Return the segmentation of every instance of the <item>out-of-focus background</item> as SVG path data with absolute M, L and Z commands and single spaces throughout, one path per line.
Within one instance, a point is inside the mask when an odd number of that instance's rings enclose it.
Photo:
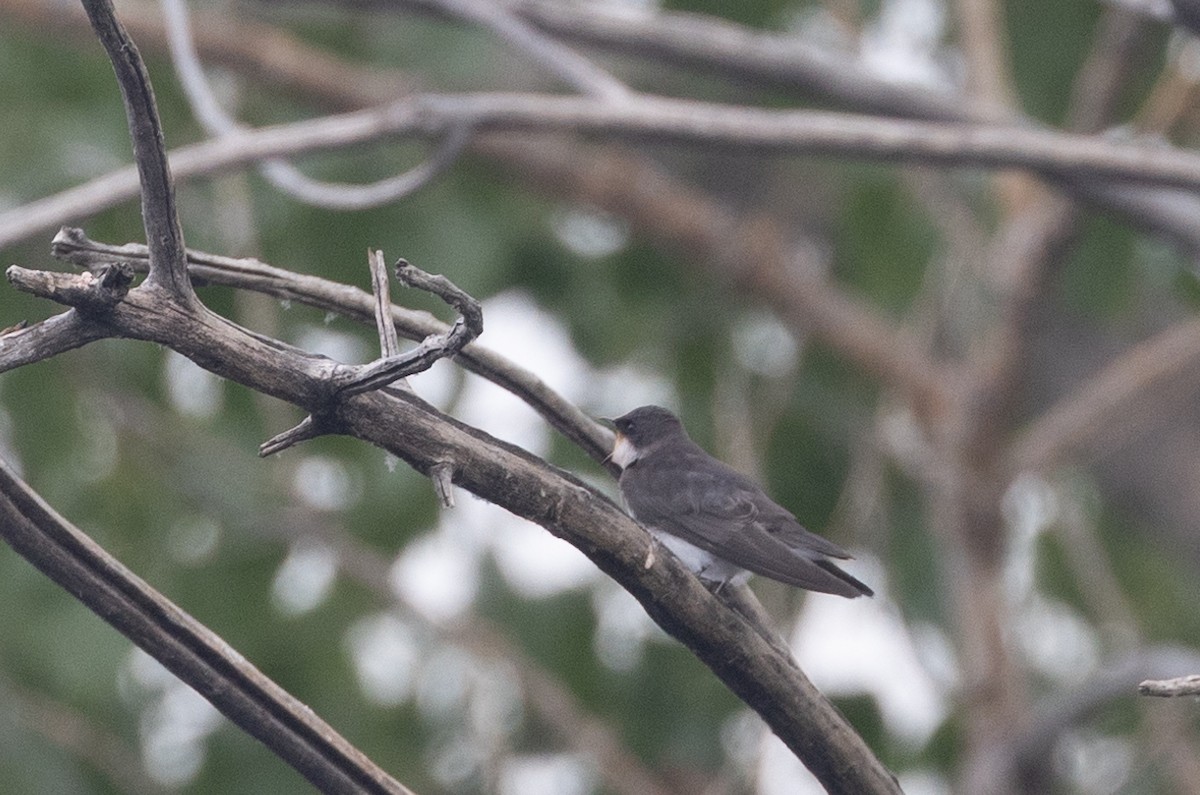
M 1057 194 L 1028 174 L 608 142 L 602 137 L 490 135 L 415 194 L 361 211 L 309 207 L 250 170 L 188 181 L 177 188 L 188 245 L 366 287 L 368 246 L 449 277 L 484 303 L 484 345 L 523 365 L 595 417 L 654 402 L 676 409 L 701 445 L 757 478 L 808 526 L 854 551 L 852 571 L 878 591 L 874 601 L 811 596 L 759 579 L 754 586 L 803 666 L 913 795 L 988 791 L 1136 793 L 1200 792 L 1196 704 L 1138 700 L 1138 679 L 1200 671 L 1200 447 L 1196 253 L 1160 216 L 1135 217 Z M 257 444 L 301 419 L 294 408 L 218 380 L 179 356 L 147 344 L 109 340 L 0 376 L 0 451 L 53 506 L 307 704 L 388 771 L 419 792 L 612 793 L 634 771 L 677 793 L 796 793 L 820 789 L 749 710 L 581 555 L 542 530 L 461 492 L 454 510 L 439 511 L 429 481 L 362 442 L 327 437 L 261 461 Z M 1196 137 L 1197 43 L 1138 3 L 1022 0 L 800 0 L 621 2 L 504 2 L 524 25 L 571 46 L 637 90 L 709 101 L 938 119 L 999 119 L 1187 145 Z M 0 793 L 294 792 L 308 785 L 8 548 L 0 549 Z M 451 2 L 189 2 L 199 56 L 218 102 L 247 126 L 299 120 L 428 91 L 565 91 L 561 83 L 493 30 L 444 11 Z M 0 210 L 11 225 L 25 206 L 131 162 L 125 119 L 112 71 L 77 7 L 57 0 L 0 0 Z M 411 381 L 436 406 L 616 493 L 612 479 L 516 398 L 445 361 Z M 201 287 L 203 301 L 241 324 L 346 362 L 369 361 L 378 348 L 373 329 L 252 294 Z M 158 5 L 124 0 L 117 7 L 147 59 L 171 148 L 206 138 L 175 76 Z M 296 161 L 310 177 L 370 182 L 418 164 L 430 147 L 410 140 L 310 156 Z M 142 239 L 135 201 L 72 220 L 106 243 Z M 50 268 L 50 228 L 4 240 L 3 263 Z M 0 293 L 0 327 L 44 318 L 55 308 L 5 287 Z M 768 65 L 756 76 L 703 49 L 710 34 Z M 881 351 L 919 352 L 911 366 L 879 366 L 848 337 L 859 331 Z M 628 771 L 599 767 L 588 750 L 603 741 L 627 752 Z M 448 317 L 429 297 L 397 288 L 394 301 Z M 1168 195 L 1161 215 L 1195 213 L 1185 195 Z M 784 70 L 791 58 L 816 76 L 809 83 Z M 865 328 L 838 301 L 882 323 Z

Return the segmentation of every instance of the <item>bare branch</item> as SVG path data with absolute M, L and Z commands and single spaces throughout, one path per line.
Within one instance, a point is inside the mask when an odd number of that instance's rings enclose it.
M 765 151 L 783 154 L 818 154 L 972 167 L 1041 169 L 1078 180 L 1102 178 L 1191 189 L 1200 188 L 1200 156 L 1170 147 L 1126 143 L 1099 137 L 1053 132 L 1012 125 L 969 125 L 882 119 L 830 112 L 771 110 L 645 96 L 615 105 L 584 98 L 513 94 L 419 95 L 374 109 L 248 131 L 177 149 L 170 162 L 179 179 L 216 173 L 262 160 L 401 136 L 440 136 L 462 129 L 603 134 L 612 139 Z M 118 172 L 0 215 L 0 247 L 9 243 L 14 229 L 26 234 L 34 227 L 59 223 L 66 217 L 91 214 L 132 197 L 138 188 L 131 172 Z
M 373 323 L 374 303 L 372 297 L 359 289 L 273 267 L 251 259 L 240 259 L 189 251 L 188 260 L 193 274 L 207 283 L 251 290 L 314 307 L 323 311 L 337 313 L 364 324 Z M 457 363 L 518 396 L 542 416 L 547 422 L 599 463 L 607 459 L 612 443 L 612 433 L 555 392 L 533 373 L 479 344 L 473 343 L 466 346 L 455 359 Z M 55 238 L 52 248 L 53 255 L 85 268 L 120 260 L 145 269 L 147 249 L 139 244 L 115 246 L 90 241 L 80 229 L 64 228 Z M 395 328 L 407 338 L 418 341 L 433 335 L 445 335 L 451 328 L 425 313 L 392 306 L 392 318 Z M 0 372 L 6 364 L 6 349 L 0 344 Z
M 100 323 L 85 317 L 75 310 L 69 310 L 38 323 L 11 330 L 0 336 L 0 373 L 26 365 L 51 358 L 59 354 L 82 346 L 90 342 L 110 336 L 110 331 Z
M 735 80 L 770 86 L 886 116 L 966 121 L 997 121 L 966 98 L 900 85 L 872 74 L 846 55 L 817 47 L 794 36 L 758 32 L 725 21 L 685 14 L 616 12 L 600 5 L 521 0 L 512 3 L 513 9 L 532 24 L 563 38 L 685 66 L 690 70 L 709 70 Z M 415 79 L 399 70 L 357 68 L 272 27 L 242 18 L 235 23 L 217 14 L 197 14 L 197 42 L 207 56 L 289 90 L 316 97 L 335 108 L 366 107 L 413 89 Z M 1137 228 L 1164 236 L 1191 256 L 1200 256 L 1200 199 L 1193 192 L 1139 187 L 1111 182 L 1073 179 L 1062 184 L 1079 198 L 1122 215 Z M 106 187 L 98 185 L 91 199 L 61 211 L 42 203 L 34 203 L 37 214 L 0 215 L 0 246 L 90 214 L 95 201 L 111 207 Z M 4 13 L 40 33 L 77 34 L 86 20 L 75 16 L 73 7 L 58 8 L 17 0 L 0 0 Z M 151 8 L 137 4 L 122 13 L 144 43 L 166 48 L 160 21 Z M 341 199 L 355 196 L 350 186 Z
M 163 287 L 176 300 L 189 304 L 196 299 L 187 278 L 183 239 L 162 129 L 148 75 L 138 50 L 116 17 L 110 0 L 82 0 L 94 30 L 107 52 L 114 69 L 124 102 L 139 176 L 143 218 L 151 263 L 148 283 Z
M 318 419 L 318 415 L 308 415 L 301 422 L 285 431 L 270 438 L 259 446 L 259 456 L 265 458 L 281 452 L 305 441 L 313 439 L 331 432 L 328 424 Z
M 382 250 L 373 250 L 368 253 L 370 268 L 372 291 L 375 307 L 375 319 L 381 345 L 381 356 L 385 358 L 396 357 L 399 353 L 399 345 L 395 324 L 392 319 L 392 306 L 390 298 L 390 283 Z
M 462 127 L 449 133 L 428 159 L 406 172 L 369 184 L 359 185 L 327 182 L 310 178 L 287 161 L 275 159 L 264 162 L 259 169 L 269 181 L 289 196 L 312 205 L 330 209 L 349 210 L 364 209 L 392 202 L 411 194 L 427 184 L 456 161 L 471 137 L 470 128 Z M 183 0 L 162 0 L 172 60 L 194 115 L 211 136 L 218 137 L 234 133 L 245 128 L 222 108 L 203 72 L 192 35 L 188 10 Z
M 1138 691 L 1141 695 L 1161 697 L 1200 696 L 1200 675 L 1190 675 L 1182 677 L 1164 680 L 1148 680 L 1141 682 L 1138 686 Z
M 512 46 L 524 52 L 540 65 L 583 93 L 611 101 L 623 100 L 632 95 L 630 89 L 609 73 L 565 45 L 524 22 L 501 4 L 487 0 L 420 0 L 421 5 L 485 27 Z
M 262 163 L 261 171 L 275 186 L 293 198 L 314 206 L 336 210 L 360 210 L 388 204 L 416 193 L 450 168 L 458 159 L 471 139 L 474 131 L 465 126 L 448 132 L 424 161 L 404 172 L 369 184 L 337 183 L 313 179 L 285 161 L 272 159 Z
M 996 108 L 996 115 L 1014 115 L 1018 105 L 1009 62 L 1002 5 L 995 0 L 957 0 L 954 4 L 955 18 L 961 33 L 963 48 L 968 64 L 968 79 L 972 88 L 967 93 L 971 96 L 983 97 L 989 107 Z
M 724 608 L 675 556 L 658 556 L 651 566 L 645 566 L 650 540 L 645 531 L 601 493 L 529 453 L 446 417 L 414 396 L 393 390 L 373 390 L 335 402 L 332 420 L 341 431 L 386 449 L 424 474 L 448 460 L 455 463 L 457 485 L 545 528 L 574 545 L 636 597 L 655 621 L 691 649 L 731 690 L 756 711 L 832 793 L 899 793 L 897 783 L 836 709 L 816 690 L 794 663 L 745 622 Z M 169 310 L 144 291 L 135 290 L 113 308 L 109 321 L 114 335 L 159 342 L 218 374 L 313 412 L 328 406 L 329 361 L 249 332 L 210 312 Z
M 1180 323 L 1129 349 L 1045 412 L 1012 443 L 1008 458 L 1010 472 L 1042 469 L 1053 465 L 1069 454 L 1084 450 L 1102 436 L 1109 447 L 1119 444 L 1145 414 L 1142 408 L 1147 400 L 1160 408 L 1164 396 L 1184 397 L 1200 376 L 1200 319 Z M 1173 388 L 1183 382 L 1184 389 Z
M 341 397 L 359 394 L 383 387 L 401 378 L 427 369 L 440 359 L 452 357 L 483 331 L 482 310 L 478 302 L 443 276 L 429 275 L 402 259 L 396 263 L 395 270 L 398 279 L 407 285 L 433 293 L 455 308 L 460 315 L 447 333 L 429 337 L 412 350 L 364 365 L 340 367 L 333 377 L 336 392 Z
M 133 278 L 133 269 L 126 263 L 115 262 L 78 275 L 73 275 L 26 269 L 13 265 L 5 273 L 12 286 L 20 290 L 45 297 L 88 314 L 100 313 L 118 303 L 128 292 Z
M 641 56 L 656 62 L 719 75 L 738 82 L 784 90 L 790 93 L 833 97 L 840 104 L 884 116 L 947 120 L 988 119 L 985 109 L 969 99 L 897 83 L 873 74 L 846 55 L 815 45 L 796 35 L 764 32 L 706 15 L 652 11 L 639 13 L 598 3 L 565 4 L 554 0 L 508 0 L 509 7 L 536 26 L 561 38 L 607 49 Z M 424 0 L 402 0 L 409 6 Z
M 0 534 L 23 557 L 200 693 L 240 728 L 254 736 L 321 790 L 342 793 L 407 793 L 411 792 L 386 774 L 306 707 L 261 673 L 222 640 L 111 557 L 92 540 L 53 511 L 0 460 Z

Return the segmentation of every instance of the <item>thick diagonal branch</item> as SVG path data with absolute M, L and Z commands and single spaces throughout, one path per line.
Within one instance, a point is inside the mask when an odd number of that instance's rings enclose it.
M 54 511 L 0 459 L 0 535 L 23 557 L 200 693 L 239 727 L 258 739 L 325 793 L 384 793 L 402 795 L 411 792 L 389 776 L 306 707 L 255 668 L 217 636 L 140 579 Z
M 755 710 L 831 793 L 899 793 L 898 784 L 835 707 L 818 692 L 790 658 L 775 648 L 735 613 L 723 607 L 675 557 L 659 555 L 651 567 L 645 567 L 650 540 L 644 530 L 600 492 L 525 451 L 445 416 L 412 394 L 377 389 L 336 402 L 332 420 L 341 431 L 384 448 L 423 473 L 447 460 L 456 462 L 456 485 L 542 526 L 575 546 L 631 593 L 656 622 L 695 653 L 738 697 Z M 312 411 L 327 407 L 328 361 L 247 331 L 212 313 L 200 311 L 182 316 L 143 291 L 135 289 L 114 309 L 108 321 L 115 335 L 164 344 L 219 375 Z

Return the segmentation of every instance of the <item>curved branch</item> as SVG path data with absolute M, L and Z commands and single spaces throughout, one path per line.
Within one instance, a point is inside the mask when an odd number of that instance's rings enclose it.
M 395 176 L 367 184 L 332 183 L 311 178 L 287 161 L 275 159 L 261 163 L 260 171 L 272 184 L 291 197 L 311 205 L 334 210 L 352 210 L 367 209 L 395 201 L 417 191 L 452 165 L 463 151 L 471 136 L 470 128 L 465 127 L 449 132 L 444 140 L 427 159 L 411 169 Z M 236 119 L 222 108 L 203 72 L 193 38 L 188 10 L 183 0 L 163 0 L 162 5 L 173 64 L 194 115 L 210 136 L 218 138 L 245 129 Z
M 809 681 L 791 659 L 733 611 L 726 609 L 674 555 L 650 555 L 652 541 L 643 529 L 599 491 L 525 451 L 442 414 L 412 394 L 378 390 L 338 401 L 330 421 L 339 431 L 384 448 L 423 473 L 448 462 L 454 464 L 457 485 L 549 530 L 578 548 L 633 595 L 656 622 L 685 645 L 759 715 L 832 793 L 900 793 L 897 782 L 835 707 Z M 247 331 L 205 310 L 182 314 L 165 308 L 144 290 L 134 290 L 112 310 L 108 320 L 114 334 L 166 345 L 218 375 L 312 411 L 328 408 L 323 399 L 328 390 L 328 361 Z

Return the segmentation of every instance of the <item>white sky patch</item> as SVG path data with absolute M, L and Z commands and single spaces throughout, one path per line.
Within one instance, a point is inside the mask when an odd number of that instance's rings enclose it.
M 1100 644 L 1096 631 L 1074 609 L 1065 603 L 1034 594 L 1012 616 L 1011 636 L 1015 639 L 1030 665 L 1040 673 L 1064 684 L 1077 681 L 1095 671 L 1100 662 Z
M 925 743 L 943 720 L 947 711 L 946 699 L 938 685 L 924 668 L 901 619 L 885 594 L 883 568 L 876 563 L 866 579 L 876 587 L 877 597 L 851 600 L 819 595 L 809 597 L 798 619 L 792 644 L 797 660 L 820 690 L 832 695 L 872 694 L 878 701 L 883 718 L 890 731 L 918 748 Z M 858 564 L 871 562 L 870 555 L 860 554 Z
M 798 345 L 792 333 L 772 313 L 759 311 L 750 313 L 740 318 L 733 328 L 732 334 L 733 350 L 736 358 L 743 367 L 756 374 L 767 377 L 780 377 L 795 368 L 798 351 Z
M 292 486 L 293 495 L 301 502 L 314 509 L 325 511 L 334 511 L 346 509 L 355 503 L 361 495 L 361 482 L 344 461 L 326 456 L 315 455 L 304 458 L 295 467 Z
M 433 532 L 409 543 L 402 551 L 393 565 L 389 575 L 391 588 L 395 594 L 416 611 L 435 623 L 450 621 L 461 614 L 471 606 L 479 587 L 478 556 L 469 545 L 443 532 Z M 451 513 L 459 513 L 469 502 L 463 499 Z
M 442 411 L 446 411 L 456 394 L 460 379 L 455 370 L 456 364 L 443 360 L 439 360 L 429 369 L 408 377 L 409 385 L 416 394 Z
M 1092 732 L 1067 732 L 1055 750 L 1055 762 L 1075 785 L 1075 791 L 1088 793 L 1092 795 L 1106 795 L 1123 791 L 1132 771 L 1134 751 L 1127 740 L 1102 735 Z
M 558 795 L 586 795 L 594 791 L 597 783 L 595 773 L 591 766 L 574 754 L 563 753 L 515 756 L 505 759 L 501 767 L 498 786 L 499 795 L 525 795 L 529 793 L 554 793 Z
M 1052 485 L 1038 476 L 1022 475 L 1015 480 L 1005 493 L 1002 503 L 1003 516 L 1010 532 L 1004 572 L 1005 587 L 1013 622 L 1013 637 L 1029 663 L 1042 674 L 1062 682 L 1073 681 L 1093 670 L 1099 664 L 1100 642 L 1094 628 L 1066 603 L 1045 597 L 1036 590 L 1037 543 L 1040 536 L 1072 508 Z
M 476 666 L 468 711 L 468 724 L 475 735 L 491 746 L 506 740 L 519 728 L 523 715 L 522 689 L 516 673 L 505 661 L 490 661 Z
M 899 782 L 905 795 L 952 795 L 953 790 L 945 777 L 936 771 L 915 769 L 898 774 Z
M 665 633 L 657 626 L 634 597 L 614 583 L 602 582 L 592 592 L 592 607 L 596 615 L 597 623 L 593 644 L 598 659 L 609 669 L 618 672 L 629 672 L 641 661 L 646 643 L 652 639 L 665 637 Z
M 764 728 L 762 732 L 762 746 L 758 759 L 758 767 L 754 778 L 758 782 L 757 795 L 823 795 L 827 791 L 812 774 L 774 733 Z
M 213 706 L 147 654 L 139 649 L 133 648 L 119 676 L 119 685 L 123 696 L 132 703 L 141 705 L 139 728 L 141 752 L 146 772 L 163 786 L 181 787 L 195 778 L 205 761 L 207 737 L 222 724 L 221 716 Z
M 174 351 L 168 351 L 164 362 L 166 386 L 169 400 L 174 409 L 181 414 L 201 419 L 207 419 L 214 416 L 221 410 L 223 403 L 223 382 L 218 376 L 201 368 L 190 360 Z
M 337 570 L 337 556 L 329 547 L 311 542 L 304 542 L 292 546 L 287 556 L 277 570 L 272 582 L 271 593 L 273 606 L 286 616 L 299 616 L 316 608 L 328 597 L 336 580 Z
M 166 545 L 170 556 L 179 563 L 189 566 L 199 565 L 211 559 L 218 549 L 222 533 L 221 525 L 211 517 L 195 514 L 186 514 L 176 519 L 167 532 Z
M 508 584 L 525 598 L 544 598 L 594 582 L 600 578 L 600 572 L 592 562 L 578 550 L 565 541 L 552 535 L 542 528 L 526 521 L 509 516 L 513 521 L 503 521 L 495 525 L 491 537 L 492 547 L 498 567 Z
M 510 289 L 483 302 L 487 347 L 530 369 L 550 386 L 569 400 L 576 400 L 589 380 L 590 368 L 575 349 L 563 324 L 553 315 L 540 308 L 525 291 Z M 545 453 L 549 440 L 549 429 L 539 415 L 519 398 L 478 376 L 468 375 L 459 402 L 457 416 L 463 421 L 537 454 Z
M 447 790 L 454 791 L 462 790 L 467 781 L 477 774 L 486 760 L 486 749 L 481 746 L 474 737 L 466 733 L 459 733 L 452 736 L 433 752 L 430 770 L 437 783 Z
M 671 383 L 657 372 L 634 365 L 624 364 L 598 371 L 592 376 L 589 393 L 586 397 L 588 407 L 596 416 L 611 418 L 623 415 L 634 408 L 646 405 L 660 405 L 670 409 L 678 409 L 678 400 Z
M 345 640 L 360 687 L 368 700 L 380 706 L 395 707 L 407 702 L 413 695 L 420 656 L 420 648 L 415 634 L 409 625 L 391 613 L 377 613 L 358 620 L 347 631 Z
M 371 351 L 361 338 L 351 334 L 334 330 L 319 326 L 305 326 L 298 334 L 295 345 L 312 353 L 326 356 L 335 361 L 348 364 L 368 362 L 379 356 L 379 350 Z
M 598 210 L 575 207 L 562 210 L 551 217 L 551 227 L 558 240 L 571 252 L 588 259 L 597 259 L 613 255 L 629 244 L 629 224 L 622 219 Z
M 440 648 L 426 660 L 417 682 L 416 698 L 418 708 L 423 715 L 441 721 L 453 719 L 456 723 L 466 707 L 476 663 L 471 655 L 458 647 L 446 645 Z
M 1010 530 L 1004 571 L 1005 589 L 1011 603 L 1019 603 L 1034 593 L 1036 566 L 1036 546 L 1038 537 L 1053 523 L 1060 514 L 1058 500 L 1054 490 L 1044 479 L 1031 475 L 1023 475 L 1016 478 L 1004 494 L 1001 505 L 1003 517 Z
M 105 480 L 114 472 L 119 460 L 119 446 L 117 432 L 108 416 L 96 407 L 92 397 L 85 395 L 76 404 L 80 442 L 77 446 L 76 466 L 71 473 L 84 483 L 96 483 Z
M 944 66 L 944 53 L 941 48 L 946 23 L 944 3 L 933 0 L 884 0 L 878 15 L 865 26 L 860 43 L 861 62 L 867 70 L 890 82 L 913 84 L 937 90 L 947 90 L 953 87 L 954 82 Z

